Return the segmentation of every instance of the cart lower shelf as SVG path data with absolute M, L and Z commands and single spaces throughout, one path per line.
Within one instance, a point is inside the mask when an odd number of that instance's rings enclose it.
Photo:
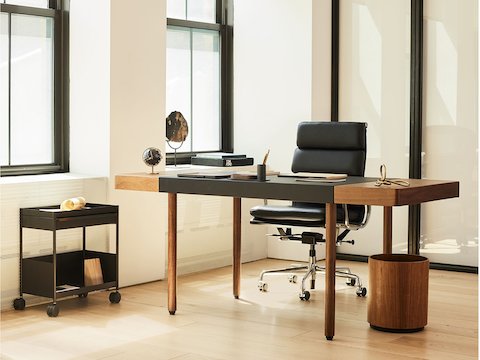
M 16 310 L 23 310 L 25 307 L 25 301 L 22 294 L 30 294 L 49 298 L 53 299 L 53 303 L 47 306 L 47 314 L 52 317 L 57 317 L 59 310 L 55 300 L 66 297 L 77 295 L 84 298 L 90 292 L 115 288 L 117 291 L 110 293 L 109 299 L 111 303 L 120 303 L 121 297 L 118 288 L 116 265 L 116 254 L 87 250 L 83 250 L 56 254 L 56 285 L 54 290 L 54 260 L 53 255 L 40 256 L 22 259 L 22 273 L 21 277 L 22 285 L 22 290 L 21 297 L 14 300 L 13 305 Z M 95 258 L 100 259 L 101 269 L 103 277 L 103 283 L 85 286 L 84 269 L 84 264 L 85 260 Z

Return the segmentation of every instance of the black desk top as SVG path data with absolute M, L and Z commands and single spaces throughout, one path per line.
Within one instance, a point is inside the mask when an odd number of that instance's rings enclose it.
M 176 175 L 168 176 L 161 175 L 159 178 L 159 192 L 225 196 L 245 198 L 253 198 L 300 201 L 325 203 L 328 202 L 334 203 L 334 186 L 376 181 L 372 178 L 356 177 L 348 177 L 345 181 L 332 183 L 326 182 L 308 182 L 298 181 L 294 178 L 273 176 L 267 177 L 267 181 L 263 182 L 251 180 L 215 179 L 197 178 L 177 177 Z

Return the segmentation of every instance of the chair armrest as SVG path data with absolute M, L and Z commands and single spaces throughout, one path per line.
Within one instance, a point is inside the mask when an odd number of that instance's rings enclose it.
M 357 230 L 362 228 L 366 226 L 370 217 L 371 210 L 371 206 L 370 205 L 366 205 L 366 212 L 365 210 L 364 216 L 360 224 L 356 225 L 354 225 L 350 224 L 349 220 L 348 205 L 346 204 L 342 204 L 343 209 L 345 214 L 344 227 L 349 230 Z

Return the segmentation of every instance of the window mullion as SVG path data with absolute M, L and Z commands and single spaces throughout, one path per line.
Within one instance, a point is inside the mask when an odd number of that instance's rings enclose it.
M 194 125 L 193 127 L 194 122 L 194 118 L 193 93 L 194 79 L 193 81 L 194 76 L 193 71 L 193 29 L 190 29 L 190 143 L 191 143 L 190 147 L 191 151 L 195 151 L 193 147 L 193 141 Z
M 11 17 L 11 12 L 8 15 L 8 165 L 11 166 L 11 22 L 12 24 Z

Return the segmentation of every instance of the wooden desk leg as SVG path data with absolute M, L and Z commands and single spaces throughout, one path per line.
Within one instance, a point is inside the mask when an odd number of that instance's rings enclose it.
M 168 193 L 168 309 L 170 314 L 174 316 L 176 309 L 176 292 L 177 248 L 177 193 Z
M 236 299 L 240 298 L 239 297 L 240 289 L 241 265 L 241 198 L 236 198 L 236 196 L 233 200 L 233 294 Z
M 325 335 L 328 340 L 333 340 L 335 325 L 335 277 L 336 255 L 336 204 L 328 203 L 326 205 L 326 278 L 325 301 Z
M 385 206 L 384 209 L 384 214 L 383 235 L 383 253 L 386 254 L 392 254 L 392 207 L 390 206 Z

